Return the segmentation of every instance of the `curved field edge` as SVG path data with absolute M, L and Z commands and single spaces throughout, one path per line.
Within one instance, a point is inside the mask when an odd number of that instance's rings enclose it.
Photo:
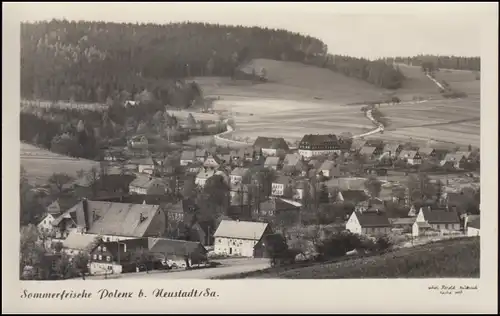
M 410 248 L 400 249 L 380 255 L 360 258 L 345 258 L 340 261 L 331 263 L 316 263 L 297 268 L 291 267 L 271 268 L 255 272 L 222 277 L 221 279 L 261 278 L 310 279 L 346 279 L 371 278 L 375 279 L 392 278 L 480 278 L 480 237 L 465 237 L 440 241 Z

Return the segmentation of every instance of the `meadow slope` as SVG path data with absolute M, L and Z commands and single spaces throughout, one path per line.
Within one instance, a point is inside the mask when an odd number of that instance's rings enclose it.
M 22 166 L 26 171 L 29 182 L 33 185 L 44 185 L 54 172 L 65 173 L 76 178 L 78 171 L 83 169 L 85 170 L 89 170 L 93 167 L 99 168 L 99 163 L 94 161 L 69 157 L 57 154 L 44 149 L 39 148 L 29 144 L 21 143 L 20 161 Z
M 380 255 L 368 257 L 343 260 L 338 262 L 322 264 L 318 263 L 309 266 L 296 268 L 272 268 L 252 273 L 224 277 L 227 279 L 234 278 L 275 278 L 298 279 L 336 279 L 347 278 L 352 279 L 361 278 L 365 279 L 370 278 L 376 279 L 391 278 L 480 278 L 480 242 L 478 237 L 471 238 L 458 238 L 435 242 L 412 248 L 406 248 Z
M 228 78 L 196 78 L 197 82 L 201 85 L 206 96 L 215 96 L 221 98 L 213 103 L 215 109 L 229 112 L 236 122 L 236 131 L 232 134 L 234 139 L 253 141 L 257 136 L 267 136 L 282 137 L 291 142 L 298 141 L 305 133 L 336 133 L 349 132 L 353 134 L 360 134 L 373 129 L 373 125 L 361 112 L 361 105 L 346 105 L 366 101 L 386 100 L 392 96 L 398 96 L 403 102 L 398 105 L 382 106 L 381 110 L 390 122 L 383 134 L 377 134 L 366 138 L 381 138 L 393 141 L 410 141 L 424 145 L 431 142 L 464 146 L 470 145 L 479 146 L 480 128 L 479 82 L 472 71 L 442 70 L 437 75 L 438 79 L 442 76 L 453 88 L 465 90 L 470 96 L 463 99 L 445 99 L 440 95 L 438 87 L 416 66 L 399 65 L 400 69 L 406 77 L 403 87 L 394 91 L 379 88 L 362 81 L 339 74 L 326 69 L 290 62 L 259 59 L 252 61 L 245 66 L 250 69 L 263 67 L 267 70 L 269 82 L 254 84 L 247 81 L 233 81 Z M 418 98 L 428 101 L 417 104 L 410 102 Z

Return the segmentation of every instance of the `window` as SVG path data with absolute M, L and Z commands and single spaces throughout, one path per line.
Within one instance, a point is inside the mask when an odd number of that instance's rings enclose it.
M 109 256 L 107 256 L 106 259 L 109 263 L 111 261 L 111 257 Z
M 104 245 L 102 248 L 103 253 L 104 252 L 106 252 L 106 247 Z
M 109 242 L 110 241 L 110 237 L 106 237 L 106 241 Z M 105 251 L 105 250 L 104 249 L 104 251 Z
M 102 247 L 100 245 L 98 248 L 98 251 L 102 251 Z
M 93 256 L 94 261 L 95 260 L 97 259 L 97 255 L 95 253 Z
M 99 257 L 99 260 L 102 260 L 102 255 L 97 256 Z

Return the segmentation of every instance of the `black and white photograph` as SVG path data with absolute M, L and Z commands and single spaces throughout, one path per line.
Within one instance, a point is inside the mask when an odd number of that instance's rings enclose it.
M 113 280 L 156 281 L 163 283 L 173 279 L 219 280 L 312 279 L 465 279 L 476 283 L 482 274 L 480 239 L 484 237 L 481 221 L 485 198 L 481 196 L 481 160 L 497 147 L 484 148 L 481 127 L 484 69 L 480 8 L 457 18 L 440 9 L 433 13 L 342 13 L 300 10 L 297 3 L 237 4 L 208 3 L 63 3 L 25 3 L 20 24 L 19 77 L 19 206 L 17 235 L 2 238 L 19 239 L 19 281 L 29 285 L 31 281 L 76 281 L 83 285 L 95 281 L 102 286 Z M 492 171 L 483 165 L 483 175 Z
M 379 25 L 383 16 L 339 16 L 336 22 L 361 26 L 357 31 L 344 30 L 347 42 L 304 33 L 283 29 L 190 21 L 163 23 L 120 23 L 105 21 L 57 19 L 21 23 L 20 187 L 21 279 L 46 280 L 80 278 L 84 280 L 116 278 L 385 278 L 480 277 L 480 51 L 473 29 L 467 42 L 452 33 L 462 31 L 449 26 L 449 49 L 434 47 L 434 35 L 406 25 L 419 22 L 410 18 L 397 30 L 412 41 L 423 40 L 405 49 L 409 54 L 400 56 L 401 49 L 349 46 L 349 41 L 368 36 L 363 25 Z

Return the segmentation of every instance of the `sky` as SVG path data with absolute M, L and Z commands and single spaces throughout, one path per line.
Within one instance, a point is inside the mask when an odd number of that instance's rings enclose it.
M 330 53 L 369 58 L 396 56 L 412 56 L 420 54 L 428 54 L 470 56 L 481 56 L 481 24 L 487 15 L 498 14 L 498 10 L 494 3 L 336 3 L 248 3 L 243 2 L 237 3 L 111 3 L 22 3 L 10 4 L 21 21 L 47 20 L 54 18 L 73 20 L 99 20 L 117 22 L 145 22 L 164 23 L 184 21 L 207 22 L 278 28 L 309 35 L 321 39 L 328 47 Z

